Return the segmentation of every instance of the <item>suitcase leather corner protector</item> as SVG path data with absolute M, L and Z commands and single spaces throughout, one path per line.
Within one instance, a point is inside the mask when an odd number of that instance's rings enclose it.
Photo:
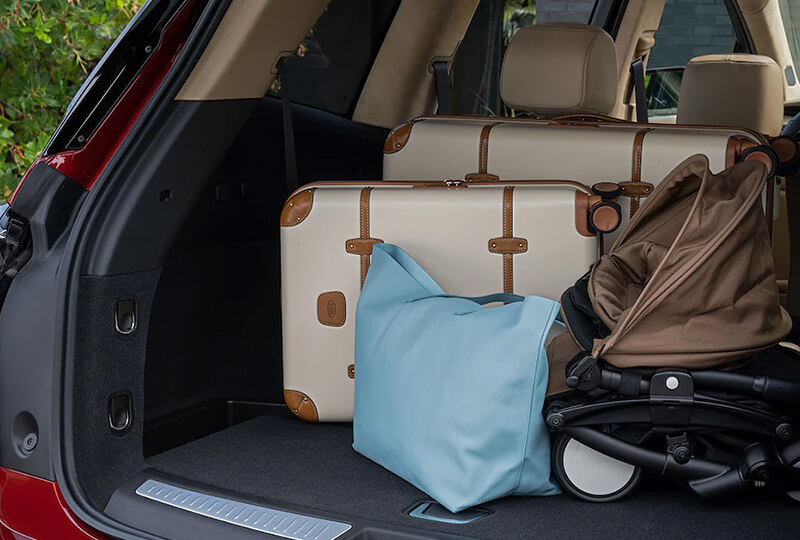
M 280 225 L 283 227 L 291 227 L 299 224 L 308 217 L 312 209 L 313 203 L 313 189 L 307 189 L 299 190 L 290 197 L 283 207 L 280 218 Z
M 307 421 L 351 421 L 353 404 L 355 313 L 360 291 L 369 269 L 373 244 L 383 242 L 397 244 L 419 261 L 449 293 L 472 296 L 503 291 L 555 299 L 596 260 L 599 252 L 598 240 L 589 222 L 589 210 L 599 199 L 583 184 L 563 180 L 515 181 L 501 182 L 432 182 L 428 181 L 318 182 L 304 186 L 289 198 L 281 216 L 281 294 L 283 325 L 283 361 L 285 400 L 293 414 Z
M 297 416 L 302 419 L 310 422 L 314 422 L 318 421 L 318 415 L 316 407 L 313 401 L 305 394 L 299 391 L 286 389 L 284 391 L 284 398 L 285 402 L 291 411 Z

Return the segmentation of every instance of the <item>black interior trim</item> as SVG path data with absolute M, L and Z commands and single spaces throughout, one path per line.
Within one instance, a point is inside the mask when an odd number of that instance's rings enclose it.
M 234 400 L 228 399 L 213 399 L 149 419 L 145 416 L 144 431 L 144 458 L 150 457 L 251 419 L 266 414 L 275 409 L 285 409 L 285 404 Z
M 193 101 L 171 102 L 160 119 L 161 127 L 152 138 L 139 138 L 135 148 L 130 150 L 123 182 L 109 201 L 97 207 L 93 215 L 96 225 L 103 233 L 93 237 L 82 273 L 90 275 L 110 275 L 149 270 L 160 267 L 176 236 L 201 194 L 210 171 L 217 169 L 228 149 L 256 106 L 259 100 L 229 100 L 208 102 Z
M 754 42 L 745 21 L 740 8 L 736 0 L 723 0 L 731 21 L 736 39 L 736 48 L 735 52 L 749 53 L 754 54 L 757 52 Z
M 380 30 L 378 39 L 375 46 L 372 50 L 370 60 L 367 69 L 364 71 L 362 79 L 357 90 L 357 95 L 360 97 L 366 84 L 374 64 L 385 40 L 387 34 L 394 22 L 396 15 L 402 1 L 396 0 L 393 6 L 392 11 L 386 22 Z M 357 98 L 352 100 L 350 107 L 346 115 L 347 119 L 352 117 L 358 104 L 359 98 Z M 377 10 L 373 12 L 375 19 L 378 19 L 377 14 Z
M 92 218 L 101 233 L 93 239 L 81 273 L 92 275 L 109 275 L 154 269 L 162 265 L 179 232 L 198 203 L 206 196 L 207 178 L 219 168 L 228 169 L 217 173 L 219 185 L 225 184 L 235 200 L 243 198 L 253 201 L 262 217 L 276 218 L 286 196 L 280 99 L 268 97 L 264 99 L 178 102 L 169 103 L 161 120 L 162 127 L 150 138 L 140 138 L 126 159 L 125 178 L 109 202 L 99 205 Z M 313 180 L 355 179 L 375 179 L 381 177 L 382 151 L 387 129 L 356 123 L 331 113 L 292 103 L 292 110 L 300 185 Z M 234 157 L 228 155 L 230 148 L 242 148 Z M 202 216 L 206 221 L 213 221 L 214 214 Z M 212 200 L 207 212 L 215 212 Z M 229 218 L 224 225 L 236 225 Z M 219 230 L 223 223 L 213 224 Z
M 104 198 L 110 196 L 116 182 L 107 182 L 126 160 L 130 162 L 131 156 L 128 152 L 135 142 L 146 136 L 145 131 L 151 135 L 162 127 L 157 121 L 158 116 L 170 105 L 199 58 L 228 8 L 231 0 L 218 0 L 206 4 L 186 43 L 167 77 L 152 97 L 89 194 L 75 221 L 74 232 L 67 242 L 62 263 L 63 272 L 58 275 L 54 327 L 55 349 L 54 370 L 63 377 L 60 385 L 56 376 L 53 393 L 53 415 L 62 422 L 53 422 L 54 437 L 60 439 L 60 452 L 53 452 L 53 469 L 63 497 L 77 518 L 101 532 L 121 539 L 157 538 L 144 531 L 136 529 L 108 517 L 89 503 L 77 474 L 74 448 L 70 437 L 63 435 L 73 433 L 74 366 L 76 359 L 76 343 L 80 322 L 77 317 L 77 297 L 79 289 L 79 269 L 76 264 L 83 260 L 86 253 L 85 234 L 87 225 L 93 221 L 97 207 L 102 207 Z
M 593 8 L 590 18 L 590 24 L 603 28 L 615 41 L 628 4 L 628 0 L 598 0 Z
M 114 191 L 89 192 L 109 197 L 91 216 L 94 244 L 85 243 L 85 268 L 77 300 L 79 337 L 72 350 L 79 351 L 67 374 L 70 393 L 67 414 L 72 414 L 73 449 L 84 497 L 96 508 L 102 508 L 120 481 L 143 468 L 143 422 L 212 399 L 255 401 L 280 401 L 282 394 L 279 285 L 278 217 L 285 198 L 280 122 L 280 100 L 265 97 L 261 100 L 169 103 L 161 127 L 152 138 L 138 140 L 129 153 L 132 164 L 115 180 L 121 183 Z M 293 105 L 299 141 L 298 150 L 300 179 L 380 178 L 385 129 L 359 124 L 313 108 Z M 133 425 L 125 434 L 114 433 L 107 427 L 107 401 L 113 392 L 129 392 L 133 400 Z M 120 298 L 137 297 L 138 321 L 136 332 L 120 338 L 114 330 L 113 306 Z M 223 424 L 195 433 L 198 437 L 227 426 Z M 102 361 L 114 357 L 121 363 L 113 368 Z
M 0 465 L 31 475 L 52 480 L 54 476 L 52 463 L 54 454 L 58 453 L 58 442 L 51 384 L 56 385 L 57 370 L 52 359 L 56 345 L 53 314 L 57 312 L 57 286 L 53 276 L 58 274 L 66 241 L 76 214 L 87 194 L 82 187 L 58 171 L 40 162 L 29 173 L 25 186 L 12 205 L 13 217 L 23 222 L 29 233 L 30 247 L 25 248 L 30 257 L 8 286 L 0 313 L 0 429 Z M 26 416 L 32 420 L 24 431 L 34 433 L 38 439 L 35 449 L 24 453 L 20 451 L 21 437 L 28 433 L 19 433 L 18 422 Z
M 144 65 L 160 41 L 162 33 L 174 16 L 184 4 L 184 0 L 163 0 L 159 2 L 149 2 L 136 14 L 97 65 L 91 72 L 75 97 L 73 103 L 42 153 L 48 155 L 63 151 L 81 148 L 116 104 Z

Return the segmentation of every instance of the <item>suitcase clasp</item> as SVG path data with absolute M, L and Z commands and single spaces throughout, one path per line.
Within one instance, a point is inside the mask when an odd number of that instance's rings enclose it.
M 466 182 L 464 180 L 460 179 L 447 179 L 442 182 L 444 183 L 446 187 L 461 188 L 461 187 L 465 188 L 468 187 Z

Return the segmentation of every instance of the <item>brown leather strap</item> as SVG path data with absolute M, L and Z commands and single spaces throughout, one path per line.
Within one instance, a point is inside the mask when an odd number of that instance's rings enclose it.
M 504 189 L 503 196 L 503 231 L 504 237 L 513 237 L 513 194 L 514 188 L 509 186 Z
M 360 202 L 360 234 L 362 240 L 370 239 L 370 196 L 373 188 L 366 188 L 361 191 Z M 363 286 L 369 267 L 371 251 L 371 244 L 368 252 L 361 253 L 361 285 Z
M 524 238 L 518 238 L 513 236 L 513 198 L 514 186 L 506 186 L 503 192 L 503 202 L 502 219 L 503 237 L 489 239 L 488 248 L 491 253 L 502 254 L 503 258 L 503 284 L 504 292 L 509 293 L 513 293 L 513 256 L 516 254 L 525 253 L 528 248 L 528 241 Z
M 499 176 L 488 173 L 488 151 L 489 135 L 492 128 L 501 123 L 495 122 L 483 126 L 480 134 L 478 164 L 478 172 L 467 174 L 464 179 L 469 182 L 478 181 L 499 181 Z
M 549 118 L 550 121 L 555 122 L 568 124 L 569 123 L 574 122 L 607 123 L 627 123 L 625 120 L 609 116 L 596 114 L 582 114 L 570 114 Z
M 634 137 L 632 157 L 632 170 L 630 182 L 622 182 L 619 184 L 623 191 L 623 196 L 630 197 L 630 216 L 632 217 L 638 209 L 640 204 L 640 199 L 649 195 L 653 191 L 654 187 L 651 183 L 641 182 L 643 143 L 646 134 L 654 129 L 652 128 L 646 128 L 637 132 Z
M 513 237 L 513 187 L 505 187 L 503 194 L 503 231 L 504 237 L 509 238 Z M 504 292 L 509 293 L 513 293 L 513 253 L 503 253 Z
M 360 197 L 360 237 L 347 240 L 345 244 L 345 248 L 348 253 L 359 255 L 361 259 L 360 272 L 361 284 L 362 288 L 369 268 L 372 248 L 375 243 L 383 243 L 383 240 L 370 237 L 370 195 L 373 187 L 366 187 L 361 190 Z
M 484 174 L 488 173 L 488 151 L 489 135 L 492 128 L 499 123 L 493 123 L 485 126 L 481 129 L 479 148 L 479 173 Z
M 527 251 L 527 241 L 525 238 L 509 237 L 504 237 L 500 238 L 494 238 L 489 241 L 489 251 L 492 253 L 503 254 L 507 253 L 514 254 L 523 253 Z
M 645 135 L 653 129 L 651 128 L 647 128 L 637 132 L 635 136 L 633 145 L 632 180 L 634 182 L 641 182 L 642 155 L 643 151 L 643 143 Z

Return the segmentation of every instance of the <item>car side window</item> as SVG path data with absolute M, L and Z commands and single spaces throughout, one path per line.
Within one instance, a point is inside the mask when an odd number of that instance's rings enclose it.
M 646 82 L 648 105 L 648 114 L 653 120 L 672 121 L 677 113 L 678 97 L 683 70 L 688 62 L 694 57 L 708 54 L 733 53 L 737 44 L 734 28 L 724 0 L 715 0 L 700 2 L 696 0 L 667 0 L 659 26 L 654 36 L 654 44 L 648 56 Z
M 399 4 L 400 0 L 332 0 L 313 28 L 303 40 L 295 54 L 286 61 L 290 101 L 320 109 L 342 116 L 351 116 L 357 98 L 366 80 L 370 68 L 387 32 Z M 267 93 L 271 96 L 281 96 L 280 80 L 276 78 Z

